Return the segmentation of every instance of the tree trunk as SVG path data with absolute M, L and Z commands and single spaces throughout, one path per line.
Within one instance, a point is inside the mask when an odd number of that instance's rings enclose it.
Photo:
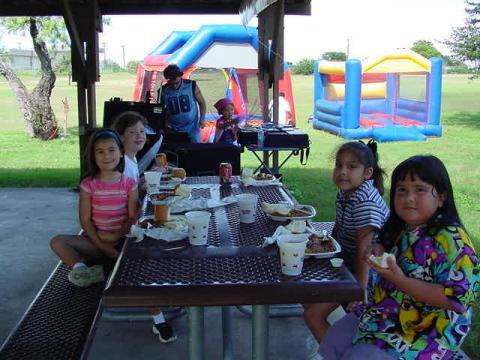
M 40 60 L 42 73 L 41 78 L 30 94 L 21 80 L 6 62 L 0 60 L 0 74 L 4 76 L 15 95 L 16 99 L 24 118 L 24 123 L 26 131 L 31 137 L 39 138 L 43 140 L 48 140 L 57 136 L 57 122 L 52 108 L 50 104 L 50 97 L 55 84 L 56 78 L 51 65 L 51 60 L 45 42 L 38 37 L 38 30 L 35 17 L 30 17 L 30 34 L 32 38 L 35 52 Z
M 45 140 L 51 139 L 57 136 L 57 122 L 52 108 L 50 104 L 50 97 L 55 84 L 56 78 L 52 68 L 51 61 L 45 42 L 38 37 L 38 30 L 35 16 L 30 18 L 30 34 L 33 40 L 34 50 L 40 60 L 42 75 L 37 85 L 32 92 L 30 98 L 31 119 L 35 136 Z

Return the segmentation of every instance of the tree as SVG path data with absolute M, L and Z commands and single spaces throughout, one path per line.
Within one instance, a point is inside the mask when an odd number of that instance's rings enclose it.
M 418 40 L 420 41 L 416 41 L 410 49 L 415 52 L 424 57 L 428 59 L 432 57 L 443 57 L 443 56 L 438 49 L 436 49 L 430 41 L 422 40 Z
M 343 52 L 326 52 L 322 55 L 322 59 L 330 61 L 346 61 L 347 59 L 347 55 Z
M 46 140 L 51 139 L 57 136 L 57 122 L 50 101 L 51 94 L 55 84 L 56 77 L 52 67 L 52 63 L 47 44 L 53 49 L 62 44 L 68 44 L 68 35 L 62 19 L 58 17 L 23 17 L 21 18 L 4 18 L 0 20 L 0 24 L 4 26 L 9 32 L 17 32 L 28 31 L 32 39 L 34 51 L 39 59 L 41 66 L 41 78 L 30 93 L 20 78 L 10 66 L 8 60 L 4 57 L 0 58 L 0 74 L 4 76 L 15 95 L 18 104 L 23 115 L 25 128 L 29 136 Z
M 132 60 L 128 62 L 127 67 L 127 71 L 130 73 L 136 74 L 137 72 L 138 61 Z
M 105 59 L 107 60 L 102 61 L 102 67 L 103 71 L 107 71 L 114 72 L 114 73 L 123 71 L 123 70 L 120 65 L 113 60 L 109 59 Z
M 315 61 L 312 59 L 302 59 L 291 67 L 292 73 L 293 74 L 309 75 L 313 74 L 314 70 L 314 65 Z
M 464 25 L 453 29 L 450 39 L 445 42 L 451 51 L 454 59 L 458 61 L 465 62 L 472 65 L 472 69 L 475 77 L 480 76 L 480 0 L 466 0 L 466 11 L 467 15 Z

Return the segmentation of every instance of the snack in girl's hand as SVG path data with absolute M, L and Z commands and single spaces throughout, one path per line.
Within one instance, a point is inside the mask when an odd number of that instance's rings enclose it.
M 396 260 L 395 255 L 384 252 L 381 256 L 376 256 L 373 254 L 370 255 L 369 260 L 371 261 L 380 267 L 384 268 L 388 268 L 389 267 L 387 261 L 388 258 L 392 258 L 395 262 Z

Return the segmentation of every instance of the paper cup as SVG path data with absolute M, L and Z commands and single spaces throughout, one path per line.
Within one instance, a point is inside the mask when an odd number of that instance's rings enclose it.
M 162 204 L 158 205 L 154 205 L 154 218 L 158 223 L 162 224 L 168 221 L 169 220 L 170 212 L 170 206 L 166 204 Z
M 257 206 L 258 199 L 258 195 L 254 194 L 240 194 L 235 196 L 238 202 L 239 209 L 240 213 L 240 223 L 255 223 L 255 217 Z
M 156 171 L 150 171 L 148 172 L 144 172 L 145 179 L 147 186 L 147 193 L 149 194 L 153 194 L 157 192 L 158 192 L 160 181 L 162 174 L 162 172 Z
M 253 176 L 254 172 L 252 168 L 244 168 L 243 170 L 242 168 L 241 177 L 243 179 L 248 178 Z
M 188 227 L 189 241 L 191 245 L 204 245 L 207 243 L 208 233 L 208 229 L 211 213 L 204 211 L 192 211 L 184 213 L 187 220 Z
M 305 252 L 306 247 L 308 240 L 308 234 L 286 234 L 278 236 L 277 243 L 280 250 L 280 254 L 281 270 L 283 274 L 292 276 L 299 275 L 302 271 Z

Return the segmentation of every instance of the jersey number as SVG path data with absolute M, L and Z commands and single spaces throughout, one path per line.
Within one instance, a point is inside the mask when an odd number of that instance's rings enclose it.
M 186 112 L 190 112 L 191 108 L 189 98 L 187 95 L 179 95 L 181 96 L 176 96 L 168 97 L 167 104 L 168 109 L 171 114 L 179 114 L 180 112 L 184 113 Z

